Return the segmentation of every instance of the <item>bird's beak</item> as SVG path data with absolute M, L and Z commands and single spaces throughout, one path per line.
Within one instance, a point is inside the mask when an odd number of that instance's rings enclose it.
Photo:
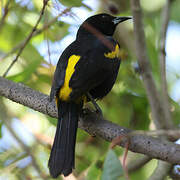
M 116 25 L 120 23 L 129 19 L 132 19 L 132 16 L 128 16 L 124 17 L 116 17 L 111 21 Z

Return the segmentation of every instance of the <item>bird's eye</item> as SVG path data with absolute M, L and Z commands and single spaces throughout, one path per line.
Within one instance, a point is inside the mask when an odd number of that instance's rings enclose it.
M 106 16 L 104 15 L 102 15 L 102 18 L 106 18 Z

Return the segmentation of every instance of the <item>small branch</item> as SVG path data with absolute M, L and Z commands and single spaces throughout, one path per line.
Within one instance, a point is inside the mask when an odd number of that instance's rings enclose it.
M 42 17 L 44 13 L 46 5 L 47 5 L 48 1 L 49 0 L 43 0 L 43 6 L 39 17 L 36 23 L 31 32 L 27 38 L 24 42 L 19 51 L 17 54 L 16 58 L 14 59 L 8 68 L 3 75 L 3 77 L 7 77 L 6 76 L 10 70 L 17 61 L 22 52 L 30 40 L 32 38 L 33 34 L 37 28 L 38 24 L 39 24 Z
M 162 180 L 166 179 L 166 177 L 169 173 L 172 167 L 172 165 L 162 161 L 158 161 L 158 163 L 157 167 L 153 173 L 149 178 L 148 180 Z
M 42 179 L 45 179 L 45 176 L 44 176 L 42 171 L 37 162 L 36 159 L 32 153 L 30 149 L 21 139 L 21 138 L 18 137 L 16 133 L 11 126 L 11 125 L 8 119 L 5 117 L 6 118 L 2 118 L 3 122 L 8 130 L 11 134 L 16 140 L 22 149 L 26 152 L 27 156 L 30 156 L 32 160 L 32 165 Z M 3 111 L 5 112 L 6 115 L 6 111 L 2 105 L 1 103 L 0 106 L 1 110 L 3 107 Z
M 169 128 L 173 128 L 173 124 L 171 116 L 169 101 L 168 90 L 167 86 L 166 73 L 166 56 L 165 47 L 167 31 L 169 19 L 170 9 L 170 0 L 167 0 L 162 12 L 162 24 L 160 34 L 160 49 L 159 58 L 160 62 L 161 80 L 161 89 L 162 93 L 161 97 L 162 99 L 162 103 L 164 110 L 166 118 L 166 122 L 165 122 Z
M 170 130 L 166 130 L 158 129 L 160 130 L 156 130 L 146 131 L 136 130 L 131 133 L 132 135 L 136 134 L 140 134 L 138 135 L 142 134 L 144 135 L 157 137 L 162 136 L 166 136 L 167 138 L 172 140 L 173 141 L 174 141 L 180 138 L 180 131 L 179 129 L 175 130 L 176 129 Z
M 8 173 L 12 172 L 16 167 L 17 169 L 17 163 L 18 163 L 24 158 L 30 156 L 28 155 L 26 153 L 24 154 L 19 157 L 17 158 L 19 159 L 16 159 L 6 166 L 2 168 L 2 166 L 0 171 L 1 175 L 3 171 L 3 173 Z M 31 162 L 30 161 L 29 165 L 33 164 Z M 5 153 L 0 152 L 3 154 Z
M 32 159 L 32 165 L 34 168 L 38 173 L 42 179 L 45 179 L 45 177 L 42 172 L 41 169 L 36 161 L 35 157 L 34 156 L 30 150 L 30 148 L 24 144 L 24 143 L 16 134 L 12 128 L 8 123 L 4 121 L 5 124 L 8 130 L 17 141 L 21 147 Z
M 142 156 L 144 157 L 140 157 L 135 160 L 129 162 L 127 166 L 128 170 L 129 173 L 133 172 L 139 169 L 149 162 L 149 161 L 153 160 L 151 158 L 147 156 Z
M 79 127 L 87 132 L 92 135 L 98 136 L 108 141 L 112 141 L 114 138 L 122 135 L 129 136 L 128 140 L 130 141 L 129 150 L 137 153 L 141 153 L 146 155 L 150 157 L 160 159 L 169 162 L 173 164 L 180 164 L 180 145 L 178 145 L 168 141 L 140 134 L 130 135 L 132 131 L 128 129 L 121 127 L 98 116 L 96 113 L 87 111 L 80 119 L 79 123 Z M 26 86 L 21 84 L 10 81 L 1 77 L 0 78 L 0 95 L 9 99 L 16 102 L 29 107 L 35 110 L 53 117 L 57 118 L 57 110 L 55 102 L 49 103 L 49 96 L 45 95 Z M 126 139 L 128 138 L 124 138 L 120 144 L 123 148 L 127 142 Z
M 54 18 L 43 26 L 42 28 L 38 29 L 36 29 L 33 33 L 32 37 L 36 37 L 34 36 L 38 35 L 49 28 L 50 26 L 56 22 L 57 22 L 58 18 L 64 14 L 66 14 L 69 10 L 70 12 L 71 8 L 67 8 L 64 10 Z M 14 53 L 19 49 L 20 49 L 24 46 L 26 39 L 24 40 L 18 44 L 10 51 L 6 54 L 0 58 L 0 60 L 2 60 L 6 58 Z
M 9 12 L 9 5 L 11 0 L 8 0 L 4 8 L 4 12 L 2 17 L 0 21 L 0 33 L 1 31 L 1 30 L 5 21 L 6 18 Z M 3 7 L 2 6 L 2 8 L 3 8 Z M 2 12 L 3 12 L 3 11 L 2 10 Z

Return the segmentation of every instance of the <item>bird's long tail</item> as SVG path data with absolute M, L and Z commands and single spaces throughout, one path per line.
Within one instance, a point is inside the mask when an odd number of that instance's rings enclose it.
M 48 164 L 51 176 L 55 179 L 58 175 L 62 174 L 65 176 L 69 175 L 74 167 L 75 147 L 76 135 L 78 123 L 78 106 L 76 103 L 72 102 L 64 102 L 59 100 L 57 101 L 58 109 L 58 122 L 55 137 Z

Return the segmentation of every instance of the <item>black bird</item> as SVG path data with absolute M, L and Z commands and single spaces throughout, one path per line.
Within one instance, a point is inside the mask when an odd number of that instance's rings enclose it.
M 74 167 L 75 147 L 76 135 L 78 124 L 78 116 L 84 102 L 88 102 L 89 98 L 100 99 L 107 95 L 112 88 L 116 80 L 120 64 L 119 46 L 112 36 L 118 24 L 132 18 L 130 17 L 116 17 L 106 14 L 99 14 L 90 17 L 82 23 L 77 32 L 76 40 L 69 45 L 64 51 L 60 57 L 54 74 L 54 78 L 50 95 L 50 100 L 51 102 L 55 96 L 58 109 L 58 122 L 55 137 L 48 164 L 51 176 L 55 178 L 62 174 L 65 176 L 69 175 Z

